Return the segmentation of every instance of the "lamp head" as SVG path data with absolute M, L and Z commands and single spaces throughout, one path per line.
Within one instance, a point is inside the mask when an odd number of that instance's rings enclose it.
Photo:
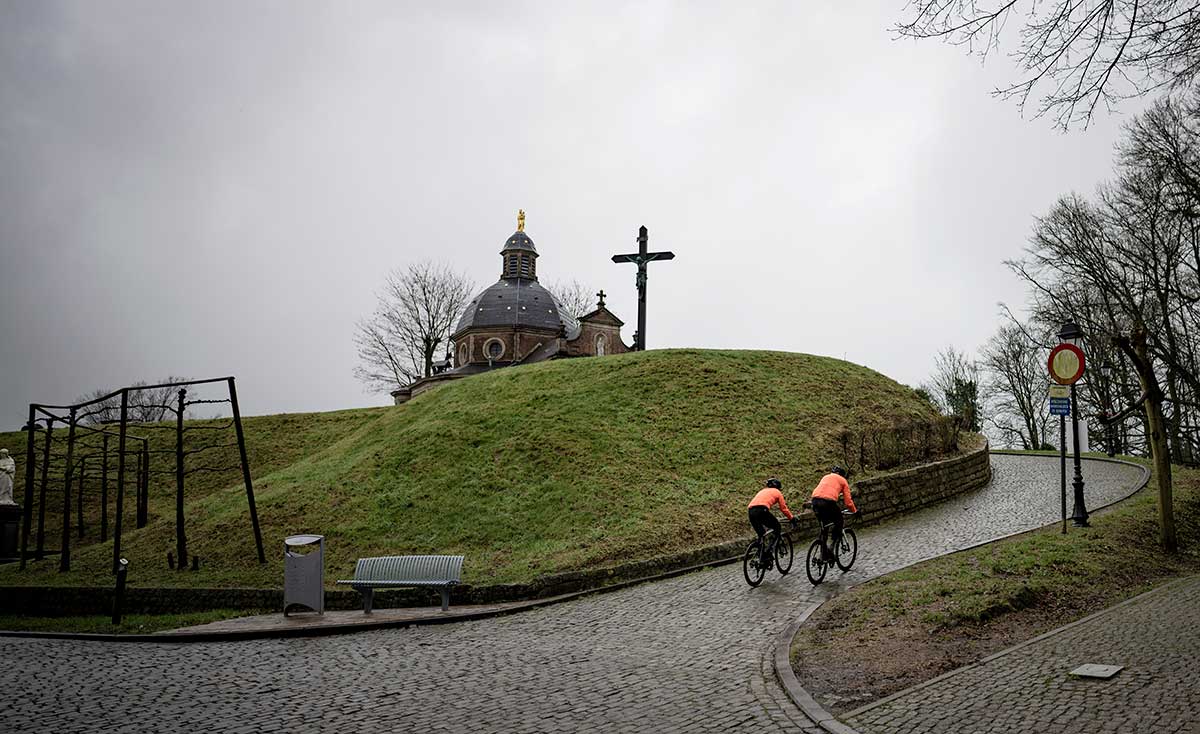
M 1058 339 L 1062 342 L 1070 343 L 1079 347 L 1083 336 L 1083 332 L 1077 323 L 1072 321 L 1068 321 L 1061 326 L 1057 335 Z

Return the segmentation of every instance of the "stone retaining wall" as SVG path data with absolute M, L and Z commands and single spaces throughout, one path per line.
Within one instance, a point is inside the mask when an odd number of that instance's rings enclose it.
M 854 483 L 855 501 L 865 510 L 860 524 L 872 524 L 986 485 L 992 475 L 987 446 L 982 444 L 961 456 Z M 541 598 L 589 590 L 739 558 L 750 538 L 745 537 L 691 551 L 589 571 L 568 572 L 544 576 L 526 584 L 509 584 L 474 587 L 466 584 L 455 588 L 451 595 L 452 604 L 483 604 Z M 280 610 L 284 596 L 280 589 L 129 588 L 126 592 L 125 614 L 177 613 L 215 609 Z M 0 587 L 0 612 L 36 616 L 108 614 L 111 608 L 113 589 L 85 587 Z M 410 588 L 376 592 L 375 607 L 428 606 L 441 603 L 438 593 Z M 360 596 L 351 589 L 325 591 L 326 609 L 361 609 Z M 811 514 L 803 513 L 799 538 L 816 536 L 816 522 Z M 794 503 L 799 506 L 801 495 L 793 491 Z

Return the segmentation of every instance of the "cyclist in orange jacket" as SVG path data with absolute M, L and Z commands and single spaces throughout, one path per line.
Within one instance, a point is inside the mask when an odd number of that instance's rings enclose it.
M 846 479 L 846 470 L 835 464 L 820 481 L 812 493 L 811 506 L 822 527 L 828 524 L 834 524 L 832 544 L 835 548 L 840 541 L 843 524 L 843 516 L 838 502 L 844 495 L 845 507 L 855 514 L 859 512 L 852 499 L 849 483 Z M 827 546 L 824 550 L 824 561 L 832 560 Z
M 789 509 L 781 491 L 781 481 L 775 478 L 771 478 L 766 481 L 764 488 L 758 492 L 748 505 L 748 518 L 760 541 L 768 530 L 774 531 L 775 535 L 771 542 L 772 546 L 783 530 L 780 524 L 771 511 L 771 507 L 777 504 L 784 515 L 790 520 L 792 525 L 796 525 L 798 521 Z

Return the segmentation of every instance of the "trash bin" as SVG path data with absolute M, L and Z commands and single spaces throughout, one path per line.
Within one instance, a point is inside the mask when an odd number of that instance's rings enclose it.
M 300 605 L 323 615 L 324 606 L 323 569 L 324 535 L 296 535 L 285 538 L 285 561 L 284 612 L 285 618 L 291 606 Z

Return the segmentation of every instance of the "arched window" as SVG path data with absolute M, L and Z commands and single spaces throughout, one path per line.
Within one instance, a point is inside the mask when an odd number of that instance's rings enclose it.
M 606 353 L 607 338 L 602 334 L 596 336 L 595 345 L 595 352 L 596 356 L 604 356 Z

